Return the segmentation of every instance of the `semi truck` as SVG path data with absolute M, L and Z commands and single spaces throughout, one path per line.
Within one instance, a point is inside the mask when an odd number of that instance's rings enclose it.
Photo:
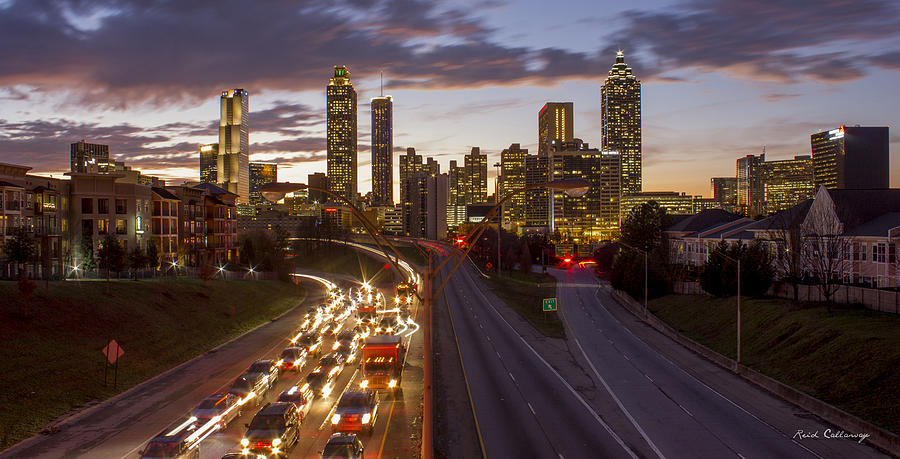
M 361 366 L 362 380 L 360 388 L 381 391 L 389 391 L 392 395 L 400 392 L 400 383 L 402 378 L 403 360 L 405 348 L 399 335 L 377 335 L 366 338 L 362 349 Z

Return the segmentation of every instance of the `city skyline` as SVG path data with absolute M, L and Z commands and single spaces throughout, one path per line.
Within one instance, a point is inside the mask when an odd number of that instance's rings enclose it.
M 729 61 L 714 43 L 715 34 L 728 34 L 727 21 L 762 20 L 754 13 L 743 19 L 728 9 L 728 2 L 713 2 L 703 6 L 672 2 L 647 2 L 626 11 L 618 6 L 598 14 L 587 2 L 572 2 L 566 10 L 589 24 L 620 17 L 618 29 L 643 32 L 630 38 L 590 37 L 576 26 L 566 39 L 548 31 L 568 23 L 555 12 L 546 17 L 548 33 L 516 38 L 502 26 L 515 20 L 532 25 L 539 14 L 533 6 L 498 3 L 478 12 L 466 10 L 464 1 L 434 6 L 419 3 L 418 17 L 405 19 L 385 6 L 372 14 L 383 22 L 367 21 L 313 7 L 311 15 L 341 26 L 342 30 L 388 37 L 389 44 L 412 43 L 422 57 L 391 55 L 390 62 L 351 52 L 311 52 L 299 73 L 291 69 L 291 78 L 272 76 L 271 66 L 255 66 L 226 81 L 174 72 L 170 76 L 149 72 L 132 82 L 112 81 L 113 77 L 66 69 L 67 84 L 61 85 L 35 67 L 28 71 L 0 71 L 0 92 L 7 105 L 0 128 L 5 143 L 0 149 L 0 162 L 33 164 L 35 172 L 59 174 L 68 169 L 64 149 L 77 140 L 109 145 L 111 154 L 147 174 L 168 179 L 196 179 L 196 153 L 202 145 L 215 143 L 215 95 L 228 88 L 242 87 L 255 94 L 249 134 L 253 161 L 279 162 L 283 179 L 302 182 L 308 174 L 325 170 L 323 75 L 334 65 L 348 65 L 361 98 L 378 95 L 381 70 L 385 72 L 385 87 L 394 97 L 395 156 L 409 146 L 446 164 L 478 146 L 492 164 L 511 142 L 537 152 L 535 112 L 548 101 L 574 101 L 574 136 L 600 146 L 600 87 L 620 48 L 643 83 L 643 183 L 646 191 L 669 190 L 707 196 L 709 178 L 731 174 L 735 158 L 765 150 L 773 161 L 809 153 L 809 134 L 842 125 L 897 126 L 900 114 L 878 90 L 896 82 L 897 52 L 891 43 L 896 15 L 889 3 L 871 2 L 854 9 L 853 24 L 866 31 L 841 32 L 825 26 L 827 18 L 847 14 L 846 6 L 826 3 L 809 11 L 771 3 L 768 20 L 786 27 L 792 20 L 809 28 L 778 45 L 776 32 L 741 38 L 740 62 Z M 95 61 L 116 62 L 120 79 L 136 71 L 124 56 L 106 56 L 91 40 L 134 18 L 141 9 L 123 4 L 117 9 L 99 7 L 89 15 L 60 12 L 49 17 L 83 38 L 75 53 L 96 53 Z M 4 2 L 0 7 L 23 35 L 40 28 L 34 11 L 20 2 Z M 497 59 L 513 50 L 526 57 L 513 61 L 519 76 L 501 70 L 474 45 L 452 45 L 454 36 L 479 44 L 491 43 Z M 685 30 L 675 34 L 675 43 L 665 43 L 655 30 L 638 28 L 669 17 L 685 19 Z M 369 158 L 369 106 L 359 107 L 359 155 Z M 371 164 L 364 158 L 357 163 L 360 193 L 371 190 Z M 690 41 L 702 18 L 716 17 L 706 43 Z M 159 13 L 144 20 L 178 27 L 182 20 Z M 456 65 L 485 64 L 468 74 L 452 70 Z M 900 161 L 891 161 L 892 184 L 900 179 Z M 654 10 L 662 4 L 678 6 L 677 12 L 661 13 Z M 90 104 L 73 88 L 91 87 Z M 414 25 L 416 18 L 436 27 L 430 33 Z M 457 50 L 445 69 L 437 57 Z M 406 35 L 390 35 L 389 20 Z M 184 57 L 197 52 L 192 45 L 184 45 Z M 494 168 L 489 168 L 489 189 L 493 189 Z M 896 151 L 900 137 L 894 132 L 891 144 Z M 335 9 L 351 13 L 358 10 L 344 5 Z M 50 34 L 40 43 L 51 43 L 56 35 Z M 325 47 L 333 37 L 315 41 Z M 437 15 L 450 9 L 458 15 Z M 768 51 L 759 51 L 761 45 L 773 45 Z

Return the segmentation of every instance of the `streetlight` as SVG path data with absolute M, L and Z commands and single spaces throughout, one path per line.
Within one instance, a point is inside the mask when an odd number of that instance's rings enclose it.
M 618 243 L 632 250 L 638 251 L 643 254 L 644 262 L 644 317 L 646 318 L 648 315 L 648 252 L 645 250 L 638 249 L 628 244 L 618 240 Z
M 740 258 L 733 258 L 723 253 L 719 253 L 717 254 L 728 260 L 736 263 L 737 267 L 737 307 L 736 354 L 736 366 L 735 371 L 737 371 L 741 361 L 741 265 Z

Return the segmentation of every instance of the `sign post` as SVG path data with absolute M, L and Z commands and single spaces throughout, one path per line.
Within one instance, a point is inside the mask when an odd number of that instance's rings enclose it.
M 114 365 L 114 390 L 117 385 L 117 380 L 118 360 L 124 353 L 124 351 L 115 340 L 111 340 L 105 347 L 102 352 L 106 357 L 104 376 L 104 386 L 107 386 L 107 380 L 108 368 L 110 365 Z

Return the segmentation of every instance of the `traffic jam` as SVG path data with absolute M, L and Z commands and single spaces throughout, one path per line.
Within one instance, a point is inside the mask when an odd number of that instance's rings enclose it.
M 362 458 L 366 439 L 372 436 L 385 405 L 402 394 L 401 384 L 407 344 L 420 327 L 414 320 L 415 286 L 404 281 L 396 286 L 393 301 L 386 301 L 385 296 L 367 283 L 355 288 L 342 289 L 332 282 L 313 276 L 305 276 L 322 283 L 328 287 L 327 298 L 304 316 L 284 348 L 269 353 L 253 363 L 227 387 L 207 396 L 187 414 L 148 442 L 139 452 L 141 458 L 200 458 L 203 444 L 203 457 L 254 458 L 288 457 L 300 441 L 326 437 L 319 432 L 330 430 L 331 435 L 314 446 L 315 456 L 325 458 Z M 326 414 L 322 423 L 311 422 L 313 411 Z M 250 419 L 242 426 L 234 421 Z

